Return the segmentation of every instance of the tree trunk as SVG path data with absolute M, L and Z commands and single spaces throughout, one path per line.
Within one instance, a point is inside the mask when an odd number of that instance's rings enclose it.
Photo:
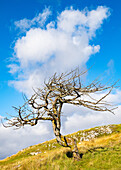
M 71 147 L 73 154 L 74 161 L 75 160 L 79 161 L 81 159 L 77 145 L 76 139 L 72 138 L 73 142 L 73 145 Z
M 78 149 L 76 139 L 75 139 L 71 137 L 66 137 L 61 135 L 60 130 L 60 122 L 59 124 L 58 120 L 53 120 L 52 122 L 54 133 L 56 137 L 58 143 L 62 146 L 71 148 L 71 152 L 72 150 L 74 160 L 80 161 L 79 160 L 81 159 Z

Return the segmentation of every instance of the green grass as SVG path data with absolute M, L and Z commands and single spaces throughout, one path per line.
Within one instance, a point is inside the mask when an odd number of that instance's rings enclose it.
M 67 136 L 72 136 L 76 138 L 77 140 L 79 151 L 83 158 L 79 161 L 74 161 L 68 148 L 64 148 L 57 144 L 56 139 L 49 141 L 37 145 L 31 146 L 23 150 L 12 156 L 1 161 L 0 162 L 0 170 L 40 170 L 44 169 L 53 170 L 77 170 L 82 169 L 88 170 L 109 169 L 116 170 L 121 169 L 121 125 L 108 125 L 110 126 L 97 127 L 81 131 L 75 132 L 77 133 L 70 134 Z M 39 153 L 36 155 L 30 155 L 33 153 Z M 66 156 L 70 154 L 70 156 Z

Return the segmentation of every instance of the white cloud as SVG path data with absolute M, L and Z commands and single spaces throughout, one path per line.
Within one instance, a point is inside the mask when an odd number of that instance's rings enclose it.
M 109 9 L 106 7 L 100 6 L 95 10 L 89 11 L 86 9 L 80 12 L 79 10 L 73 10 L 73 7 L 71 10 L 67 10 L 63 11 L 59 17 L 58 16 L 59 23 L 58 21 L 58 26 L 59 28 L 67 33 L 70 33 L 78 31 L 76 30 L 80 31 L 80 34 L 83 34 L 84 29 L 88 29 L 89 33 L 90 36 L 94 36 L 95 31 L 100 27 L 103 22 L 103 20 L 107 18 L 110 14 Z M 79 26 L 79 30 L 78 28 Z
M 40 143 L 53 138 L 54 137 L 53 133 L 50 133 L 51 126 L 48 126 L 50 125 L 43 122 L 40 122 L 39 124 L 34 127 L 28 126 L 25 127 L 18 130 L 13 130 L 13 128 L 4 128 L 1 123 L 0 126 L 0 159 L 2 159 L 8 156 L 10 156 L 21 150 L 26 147 Z
M 108 69 L 107 68 L 106 72 L 109 77 L 111 75 L 112 76 L 113 75 L 115 71 L 114 64 L 114 60 L 111 59 L 108 63 L 107 65 Z
M 102 24 L 104 19 L 106 19 L 109 15 L 109 9 L 101 6 L 94 10 L 90 11 L 86 9 L 81 11 L 72 9 L 65 10 L 58 16 L 56 21 L 51 21 L 43 27 L 31 28 L 34 23 L 39 23 L 44 20 L 45 21 L 50 12 L 50 11 L 46 9 L 45 14 L 41 14 L 41 17 L 35 17 L 34 19 L 27 21 L 29 20 L 24 19 L 24 26 L 18 20 L 16 25 L 22 29 L 26 27 L 29 28 L 26 32 L 25 36 L 21 37 L 15 42 L 14 51 L 14 58 L 19 63 L 14 63 L 10 65 L 11 69 L 10 72 L 13 73 L 18 70 L 18 76 L 17 81 L 10 82 L 17 89 L 26 93 L 30 94 L 32 87 L 40 87 L 45 77 L 52 75 L 55 72 L 63 72 L 73 68 L 73 67 L 80 66 L 80 67 L 85 66 L 87 61 L 89 60 L 90 56 L 100 51 L 100 45 L 95 45 L 90 43 L 90 40 L 96 35 L 96 31 Z M 31 23 L 26 26 L 28 22 Z
M 63 111 L 63 116 L 64 114 L 63 121 L 63 126 L 62 131 L 65 135 L 66 134 L 70 133 L 75 132 L 82 129 L 89 129 L 87 128 L 98 126 L 112 124 L 117 124 L 121 123 L 121 91 L 116 89 L 115 94 L 110 94 L 106 99 L 106 101 L 112 103 L 112 104 L 116 103 L 118 107 L 118 108 L 114 110 L 114 116 L 112 113 L 108 112 L 98 112 L 88 109 L 88 108 L 71 106 L 70 105 L 66 105 Z M 101 94 L 98 94 L 94 96 L 96 97 L 94 98 L 100 98 Z M 104 93 L 102 94 L 103 96 L 104 94 Z M 116 107 L 115 105 L 114 107 Z
M 120 104 L 117 110 L 115 110 L 115 115 L 112 114 L 108 112 L 109 113 L 105 112 L 96 112 L 91 110 L 83 109 L 78 109 L 78 112 L 77 112 L 72 115 L 67 117 L 65 122 L 63 123 L 63 127 L 62 131 L 65 135 L 66 134 L 78 131 L 78 130 L 87 129 L 91 127 L 106 125 L 111 124 L 117 124 L 121 123 L 121 113 L 120 115 L 121 111 L 121 106 Z
M 7 66 L 9 67 L 7 68 L 10 68 L 10 71 L 8 71 L 12 74 L 16 73 L 17 71 L 18 73 L 19 67 L 17 64 L 11 64 Z
M 89 13 L 88 14 L 88 24 L 90 31 L 91 34 L 93 34 L 95 30 L 96 30 L 100 27 L 103 22 L 103 20 L 107 18 L 110 14 L 109 9 L 108 9 L 105 7 L 99 6 L 101 7 L 98 7 L 96 11 L 94 10 L 93 10 Z
M 46 21 L 49 16 L 50 14 L 51 16 L 51 10 L 50 12 L 49 8 L 47 8 L 42 12 L 44 13 L 40 13 L 33 18 L 32 20 L 24 18 L 24 19 L 17 21 L 15 21 L 15 24 L 14 22 L 16 29 L 18 28 L 23 32 L 31 28 L 32 27 L 36 27 L 34 26 L 39 27 L 43 27 Z

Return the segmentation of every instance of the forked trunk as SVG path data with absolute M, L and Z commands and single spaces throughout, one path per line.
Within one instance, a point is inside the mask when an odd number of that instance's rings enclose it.
M 71 148 L 71 152 L 72 150 L 74 160 L 78 160 L 79 161 L 81 159 L 77 145 L 76 139 L 75 139 L 71 137 L 66 137 L 61 135 L 60 130 L 60 125 L 58 121 L 56 120 L 54 120 L 52 121 L 54 133 L 56 137 L 58 143 L 62 146 Z

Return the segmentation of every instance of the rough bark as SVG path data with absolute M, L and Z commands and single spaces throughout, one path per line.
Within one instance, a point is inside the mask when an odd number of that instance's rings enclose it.
M 62 135 L 61 136 L 60 129 L 60 122 L 58 120 L 57 118 L 57 120 L 53 120 L 52 122 L 54 134 L 55 134 L 57 142 L 62 146 L 67 147 L 69 147 L 71 150 L 72 151 L 74 160 L 80 161 L 79 160 L 81 159 L 77 145 L 76 139 L 75 139 L 71 137 L 66 137 Z
M 77 143 L 75 139 L 73 138 L 72 137 L 73 143 L 72 148 L 73 156 L 74 160 L 78 160 L 77 161 L 81 159 L 77 145 Z

